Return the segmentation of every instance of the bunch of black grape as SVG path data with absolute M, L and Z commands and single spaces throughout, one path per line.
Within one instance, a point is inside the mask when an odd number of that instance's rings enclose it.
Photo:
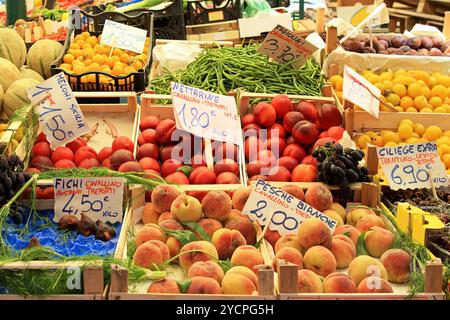
M 313 153 L 313 155 L 318 161 L 317 170 L 318 168 L 317 181 L 325 183 L 329 185 L 339 185 L 340 187 L 339 194 L 340 204 L 344 206 L 353 199 L 353 193 L 349 185 L 349 184 L 357 182 L 365 182 L 369 181 L 367 168 L 363 166 L 359 166 L 359 161 L 363 160 L 365 153 L 361 150 L 355 150 L 348 148 L 344 149 L 342 145 L 338 144 L 327 143 L 326 145 L 318 147 Z
M 9 156 L 3 155 L 0 156 L 0 207 L 3 207 L 8 201 L 12 199 L 17 192 L 31 177 L 29 173 L 23 172 L 24 168 L 24 165 L 21 159 L 16 155 L 14 154 Z M 14 222 L 21 223 L 26 211 L 17 201 L 10 206 L 10 215 Z

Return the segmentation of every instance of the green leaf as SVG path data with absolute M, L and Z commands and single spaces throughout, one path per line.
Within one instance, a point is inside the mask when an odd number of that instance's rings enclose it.
M 181 280 L 177 281 L 178 287 L 179 285 L 180 290 L 182 293 L 186 293 L 189 288 L 190 285 L 192 281 L 192 279 L 184 279 L 186 280 Z
M 351 232 L 344 232 L 343 235 L 348 236 L 346 237 L 351 237 Z
M 369 254 L 366 248 L 364 240 L 365 236 L 365 232 L 361 233 L 357 240 L 357 244 L 356 246 L 357 252 L 357 256 L 364 255 L 369 255 Z
M 187 176 L 189 178 L 190 175 L 193 170 L 193 167 L 189 166 L 183 166 L 179 168 L 175 171 L 177 172 L 181 172 Z
M 222 269 L 225 275 L 233 266 L 231 263 L 230 259 L 226 259 L 228 260 L 218 260 L 218 262 L 217 262 Z
M 198 224 L 199 223 L 193 222 L 184 222 L 182 224 L 188 227 L 199 234 L 203 241 L 204 240 L 210 242 L 211 242 L 211 238 L 208 233 L 204 230 L 205 229 Z
M 160 228 L 168 235 L 170 236 L 174 236 L 180 243 L 184 245 L 191 242 L 196 241 L 198 240 L 197 236 L 190 230 L 172 230 L 161 226 Z

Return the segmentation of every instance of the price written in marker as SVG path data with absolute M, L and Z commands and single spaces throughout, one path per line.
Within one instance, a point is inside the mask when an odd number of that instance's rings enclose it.
M 63 215 L 74 215 L 78 217 L 83 213 L 95 221 L 99 220 L 112 223 L 122 222 L 123 208 L 122 210 L 123 198 L 123 192 L 125 180 L 122 178 L 101 177 L 103 178 L 54 178 L 55 196 L 55 214 L 54 221 L 58 222 Z
M 36 108 L 41 126 L 52 148 L 64 145 L 69 142 L 89 132 L 89 128 L 87 124 L 80 108 L 63 73 L 59 73 L 36 86 L 27 90 L 28 97 L 33 104 L 42 101 Z
M 242 145 L 242 130 L 236 104 L 234 97 L 221 95 L 172 82 L 172 98 L 174 110 L 174 114 L 177 128 L 191 133 L 199 137 Z
M 427 142 L 425 143 L 411 144 L 393 147 L 385 147 L 377 148 L 378 157 L 385 175 L 388 181 L 390 188 L 394 190 L 404 189 L 427 188 L 431 188 L 432 185 L 436 187 L 449 185 L 449 181 L 442 162 L 437 151 L 437 146 L 435 142 Z
M 147 31 L 143 29 L 138 28 L 115 22 L 110 20 L 106 20 L 104 26 L 100 43 L 105 45 L 135 52 L 141 54 L 144 50 L 145 45 L 146 41 Z

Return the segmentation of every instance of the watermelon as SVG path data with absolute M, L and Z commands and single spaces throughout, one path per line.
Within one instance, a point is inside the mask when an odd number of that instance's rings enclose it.
M 41 75 L 45 79 L 51 77 L 51 72 L 50 67 L 52 64 L 62 53 L 64 49 L 63 45 L 56 41 L 47 39 L 42 39 L 33 44 L 28 53 L 27 60 L 27 66 Z
M 25 62 L 27 54 L 26 47 L 25 43 L 21 36 L 14 30 L 9 28 L 0 28 L 0 57 L 6 59 L 10 61 L 18 68 L 22 67 Z
M 39 82 L 33 79 L 20 79 L 16 81 L 9 87 L 4 96 L 3 105 L 4 111 L 9 118 L 17 109 L 18 109 L 25 105 L 31 103 L 27 96 L 27 90 L 31 87 L 35 86 L 39 84 Z

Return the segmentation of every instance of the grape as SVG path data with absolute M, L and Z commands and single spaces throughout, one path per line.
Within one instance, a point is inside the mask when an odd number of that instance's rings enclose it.
M 6 177 L 4 180 L 3 185 L 6 192 L 10 190 L 11 190 L 11 188 L 13 183 L 10 177 Z
M 27 172 L 24 172 L 23 175 L 24 175 L 24 179 L 26 182 L 31 179 L 31 175 Z
M 363 155 L 356 150 L 352 151 L 350 154 L 351 158 L 357 161 L 359 161 L 363 159 Z
M 8 167 L 8 160 L 5 156 L 1 156 L 0 159 L 0 169 L 6 170 Z
M 317 169 L 318 171 L 322 170 L 323 163 L 321 162 L 320 161 L 317 165 Z
M 8 175 L 12 182 L 12 184 L 15 184 L 16 182 L 16 174 L 13 172 L 8 172 Z
M 3 196 L 5 194 L 5 190 L 3 184 L 0 184 L 0 196 Z
M 336 167 L 336 176 L 340 178 L 343 178 L 345 175 L 345 171 L 339 167 Z
M 323 173 L 323 171 L 319 171 L 317 175 L 317 181 L 319 182 L 323 182 L 325 181 Z
M 330 173 L 333 175 L 337 175 L 337 168 L 339 167 L 335 166 L 337 165 L 331 164 L 330 169 Z
M 359 168 L 361 169 L 360 170 L 363 175 L 368 175 L 369 173 L 369 171 L 367 167 L 363 166 Z
M 345 156 L 340 156 L 339 159 L 341 161 L 344 163 L 346 168 L 349 169 L 353 168 L 354 166 L 353 162 Z
M 24 183 L 25 182 L 24 175 L 21 173 L 17 173 L 16 176 L 16 181 L 20 186 L 21 187 Z
M 330 161 L 326 160 L 323 162 L 323 170 L 327 171 L 328 170 L 329 170 L 331 165 Z
M 337 159 L 334 162 L 335 165 L 340 168 L 344 170 L 346 169 L 346 165 L 341 160 Z
M 361 155 L 362 159 L 365 155 L 365 152 L 362 150 L 356 150 L 356 152 L 357 152 Z
M 348 169 L 346 172 L 346 176 L 349 182 L 352 183 L 357 182 L 359 178 L 359 176 L 356 172 L 356 171 L 352 169 Z
M 343 153 L 344 150 L 342 145 L 338 144 L 335 145 L 335 150 L 338 155 L 344 154 Z
M 8 156 L 8 161 L 11 166 L 15 166 L 19 163 L 20 159 L 16 154 L 15 154 Z

